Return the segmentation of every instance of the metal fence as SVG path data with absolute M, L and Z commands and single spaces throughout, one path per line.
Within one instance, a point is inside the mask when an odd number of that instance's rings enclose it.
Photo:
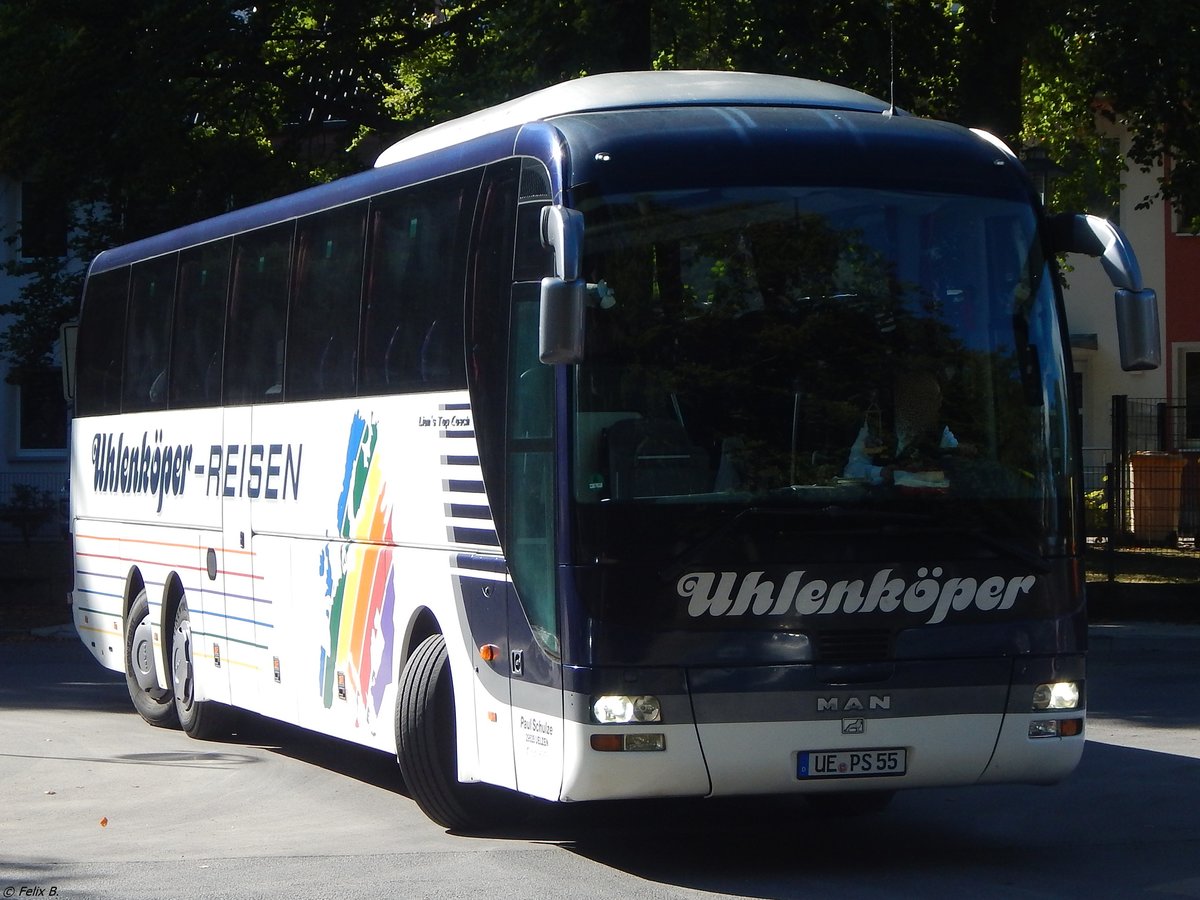
M 1200 441 L 1193 437 L 1189 428 L 1200 423 L 1188 422 L 1187 409 L 1158 398 L 1132 398 L 1125 395 L 1114 395 L 1111 410 L 1112 438 L 1110 451 L 1084 451 L 1084 485 L 1088 535 L 1115 544 L 1155 546 L 1194 551 L 1200 524 Z

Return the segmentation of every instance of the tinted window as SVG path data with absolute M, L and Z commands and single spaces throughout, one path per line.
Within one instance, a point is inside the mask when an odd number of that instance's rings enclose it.
M 171 407 L 190 407 L 220 404 L 222 348 L 232 240 L 224 240 L 183 251 L 180 256 L 171 363 L 170 401 Z
M 481 174 L 468 173 L 377 198 L 372 204 L 370 220 L 370 263 L 367 276 L 363 355 L 359 392 L 428 391 L 465 387 L 463 301 L 466 241 Z
M 126 301 L 130 270 L 123 268 L 94 276 L 88 280 L 82 307 L 76 359 L 76 408 L 79 417 L 119 412 Z
M 294 288 L 288 328 L 286 385 L 288 400 L 296 400 L 353 395 L 359 325 L 359 305 L 362 286 L 366 206 L 364 202 L 300 219 L 297 230 Z
M 175 253 L 134 265 L 126 326 L 125 359 L 122 387 L 122 410 L 127 412 L 165 408 L 167 401 L 167 371 L 169 359 L 171 320 L 176 270 L 178 258 Z
M 290 256 L 294 224 L 286 223 L 246 234 L 235 239 L 224 373 L 224 395 L 226 403 L 232 405 L 276 401 L 282 398 L 283 364 Z

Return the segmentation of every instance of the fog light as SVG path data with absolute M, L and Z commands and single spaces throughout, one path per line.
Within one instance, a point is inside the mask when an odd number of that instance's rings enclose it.
M 1057 720 L 1034 720 L 1030 722 L 1028 737 L 1033 738 L 1058 737 L 1073 737 L 1083 734 L 1084 721 L 1080 718 Z
M 1079 684 L 1075 682 L 1041 683 L 1034 688 L 1032 700 L 1032 709 L 1037 711 L 1048 710 L 1073 710 L 1079 708 L 1081 692 Z
M 638 732 L 625 735 L 625 750 L 633 752 L 640 751 L 665 751 L 665 735 L 661 733 L 648 733 Z
M 661 706 L 657 697 L 650 695 L 631 696 L 623 695 L 605 695 L 594 699 L 592 705 L 593 720 L 600 724 L 624 724 L 661 721 Z
M 1058 737 L 1058 720 L 1035 720 L 1030 722 L 1029 727 L 1029 738 Z

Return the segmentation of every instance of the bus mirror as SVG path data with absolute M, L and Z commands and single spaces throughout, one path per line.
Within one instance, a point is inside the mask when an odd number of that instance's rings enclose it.
M 1157 369 L 1161 362 L 1161 344 L 1156 293 L 1152 290 L 1145 289 L 1134 291 L 1118 289 L 1115 295 L 1119 349 L 1122 368 L 1126 371 L 1140 371 Z
M 574 364 L 582 361 L 584 353 L 584 330 L 587 290 L 585 281 L 546 277 L 541 281 L 540 312 L 539 359 L 546 364 Z
M 1158 368 L 1161 362 L 1161 344 L 1156 293 L 1144 287 L 1139 264 L 1131 245 L 1123 231 L 1113 223 L 1097 216 L 1077 214 L 1063 214 L 1052 219 L 1049 224 L 1051 251 L 1057 253 L 1080 253 L 1099 258 L 1116 291 L 1115 296 L 1119 348 L 1122 368 L 1126 371 L 1140 371 Z
M 580 278 L 584 225 L 583 216 L 579 211 L 556 205 L 542 208 L 541 235 L 543 245 L 554 252 L 555 277 L 544 278 L 541 284 L 539 358 L 545 364 L 574 364 L 583 360 L 586 284 Z
M 543 208 L 541 222 L 541 235 L 543 246 L 554 251 L 555 273 L 560 280 L 571 283 L 580 277 L 583 236 L 583 215 L 576 210 L 561 206 L 548 206 Z
M 78 321 L 74 320 L 62 325 L 60 329 L 61 352 L 62 358 L 62 372 L 63 394 L 64 398 L 68 404 L 73 404 L 75 397 L 75 367 L 78 326 Z

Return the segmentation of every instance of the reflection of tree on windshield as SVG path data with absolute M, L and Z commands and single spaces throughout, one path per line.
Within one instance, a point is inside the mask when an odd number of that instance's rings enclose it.
M 808 486 L 838 488 L 848 454 L 873 405 L 884 433 L 896 432 L 894 386 L 905 373 L 928 372 L 940 385 L 944 425 L 979 451 L 958 480 L 977 496 L 1029 494 L 1022 474 L 1045 464 L 1035 448 L 1042 439 L 1040 417 L 1024 397 L 1013 333 L 1013 304 L 1024 265 L 993 237 L 1015 233 L 984 225 L 973 198 L 888 197 L 891 207 L 868 192 L 749 192 L 735 201 L 708 194 L 649 197 L 587 208 L 587 280 L 605 279 L 618 300 L 614 308 L 589 310 L 586 361 L 576 373 L 580 500 L 590 501 L 680 496 L 761 496 Z M 636 475 L 612 464 L 614 456 L 644 468 Z M 804 210 L 804 200 L 827 207 L 820 212 Z

